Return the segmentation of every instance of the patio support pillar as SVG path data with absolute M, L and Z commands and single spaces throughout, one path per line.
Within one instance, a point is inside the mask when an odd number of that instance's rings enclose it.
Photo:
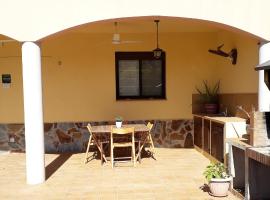
M 44 146 L 44 140 L 43 117 L 42 88 L 41 63 L 41 54 L 39 45 L 33 42 L 24 42 L 22 46 L 22 58 L 23 80 L 24 107 L 24 114 L 25 136 L 26 162 L 26 176 L 28 184 L 37 184 L 41 183 L 45 181 L 45 169 Z
M 265 112 L 270 111 L 270 92 L 264 81 L 264 70 L 260 70 L 258 71 L 259 75 L 259 79 L 258 98 L 258 103 L 259 111 L 261 112 Z M 261 64 L 265 62 L 270 60 L 270 42 L 266 43 L 261 43 L 259 50 L 259 64 Z

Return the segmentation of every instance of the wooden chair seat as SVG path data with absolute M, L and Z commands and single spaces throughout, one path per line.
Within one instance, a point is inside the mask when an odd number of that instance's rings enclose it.
M 113 128 L 113 125 L 111 128 L 111 159 L 112 169 L 114 166 L 115 161 L 119 162 L 119 160 L 128 158 L 133 162 L 133 166 L 135 166 L 136 159 L 135 152 L 135 148 L 134 131 L 134 127 L 126 128 Z M 115 157 L 114 153 L 114 149 L 117 148 L 125 148 L 127 147 L 131 147 L 131 156 L 129 157 Z M 123 139 L 124 137 L 124 141 Z

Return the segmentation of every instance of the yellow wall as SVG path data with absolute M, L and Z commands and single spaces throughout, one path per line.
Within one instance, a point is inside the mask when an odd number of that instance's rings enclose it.
M 111 34 L 66 33 L 46 40 L 41 43 L 42 53 L 44 117 L 45 122 L 70 121 L 89 121 L 114 120 L 115 115 L 122 115 L 126 120 L 145 119 L 168 119 L 191 118 L 191 94 L 195 92 L 195 85 L 200 86 L 204 78 L 212 82 L 221 79 L 221 86 L 222 92 L 256 92 L 256 88 L 253 84 L 257 84 L 256 72 L 252 70 L 257 60 L 257 49 L 254 40 L 236 35 L 232 37 L 222 33 L 161 33 L 160 38 L 160 45 L 166 52 L 166 78 L 167 100 L 149 100 L 115 101 L 115 74 L 114 51 L 147 51 L 155 48 L 155 37 L 151 34 L 121 34 L 122 40 L 141 40 L 140 44 L 111 45 Z M 0 89 L 0 123 L 17 122 L 23 122 L 23 112 L 21 63 L 20 58 L 6 58 L 0 60 L 0 73 L 11 73 L 13 83 L 10 89 Z M 216 46 L 222 41 L 227 47 L 227 42 L 231 45 L 236 44 L 239 51 L 239 64 L 233 66 L 223 58 L 208 53 L 208 49 Z M 0 56 L 9 55 L 20 55 L 20 46 L 16 44 L 8 44 L 3 48 L 11 48 L 5 51 L 0 45 Z M 239 77 L 243 77 L 244 73 L 244 78 L 239 81 Z
M 111 45 L 111 34 L 98 35 L 76 34 L 69 34 L 46 41 L 42 45 L 44 55 L 53 55 L 51 59 L 44 60 L 44 98 L 45 120 L 50 121 L 57 121 L 62 120 L 66 121 L 99 120 L 113 120 L 116 115 L 120 115 L 127 119 L 160 119 L 189 118 L 191 113 L 191 94 L 194 88 L 195 83 L 199 84 L 202 79 L 208 79 L 213 76 L 212 71 L 216 65 L 209 60 L 210 56 L 207 52 L 210 43 L 215 45 L 214 34 L 165 34 L 161 35 L 160 42 L 161 47 L 166 51 L 167 67 L 166 65 L 167 100 L 150 100 L 116 101 L 115 96 L 115 76 L 114 51 L 145 51 L 155 49 L 155 39 L 152 34 L 141 34 L 136 36 L 132 35 L 120 35 L 124 39 L 125 37 L 131 40 L 141 40 L 143 43 L 124 45 Z M 57 67 L 57 58 L 61 59 L 62 65 Z M 56 112 L 49 112 L 52 110 Z
M 217 71 L 218 77 L 221 81 L 221 93 L 257 93 L 258 89 L 258 74 L 254 69 L 258 62 L 258 41 L 250 38 L 244 35 L 237 34 L 225 31 L 218 33 L 217 40 L 217 45 L 224 44 L 224 51 L 229 52 L 232 48 L 236 48 L 238 51 L 237 65 L 231 65 L 229 60 L 222 57 L 218 57 L 218 62 Z
M 20 43 L 7 43 L 0 46 L 0 79 L 1 77 L 0 84 L 0 123 L 23 122 L 23 98 L 22 77 L 21 58 Z M 2 74 L 11 74 L 12 83 L 10 89 L 4 89 L 2 86 Z

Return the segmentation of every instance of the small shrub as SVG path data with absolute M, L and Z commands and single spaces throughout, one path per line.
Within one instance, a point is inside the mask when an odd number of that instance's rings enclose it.
M 115 121 L 118 122 L 122 122 L 123 120 L 124 119 L 120 116 L 116 116 L 118 117 L 115 117 Z
M 203 89 L 198 89 L 196 86 L 196 89 L 198 92 L 201 98 L 202 103 L 206 104 L 209 103 L 218 103 L 218 96 L 220 85 L 220 81 L 219 81 L 215 84 L 213 88 L 212 88 L 209 86 L 207 81 L 205 80 L 203 80 L 203 87 L 204 85 Z
M 212 178 L 227 178 L 229 177 L 227 173 L 226 174 L 226 169 L 223 163 L 211 163 L 211 164 L 207 166 L 203 174 L 207 180 L 209 182 L 210 182 Z

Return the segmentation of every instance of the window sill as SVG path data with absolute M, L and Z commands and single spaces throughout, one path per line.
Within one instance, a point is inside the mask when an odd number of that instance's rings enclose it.
M 119 99 L 116 99 L 116 101 L 165 101 L 168 99 L 166 98 L 123 98 Z

